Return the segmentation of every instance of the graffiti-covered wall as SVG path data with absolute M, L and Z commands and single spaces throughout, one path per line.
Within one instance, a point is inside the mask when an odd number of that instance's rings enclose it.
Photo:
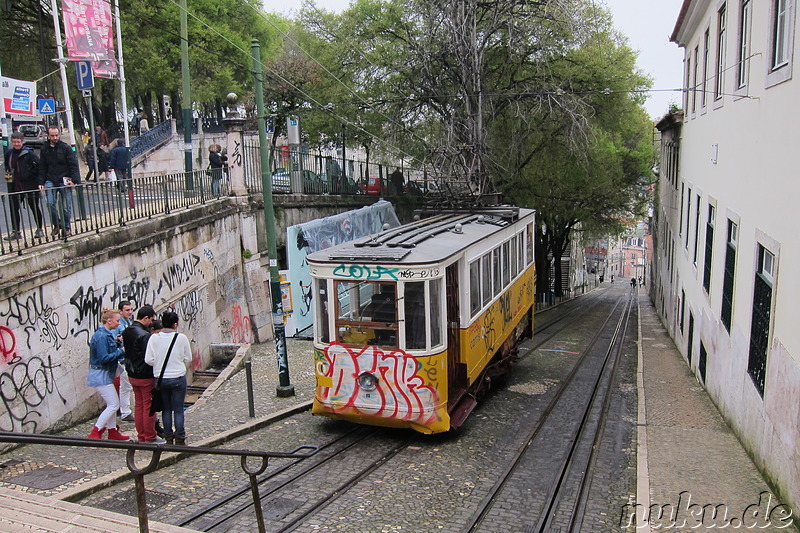
M 265 269 L 260 268 L 258 254 L 243 265 L 241 231 L 254 232 L 245 219 L 234 210 L 155 223 L 118 231 L 117 240 L 126 239 L 124 245 L 97 250 L 93 254 L 37 272 L 31 266 L 31 275 L 19 277 L 16 282 L 3 280 L 0 308 L 0 430 L 40 432 L 61 428 L 96 413 L 99 404 L 95 392 L 85 385 L 89 339 L 98 326 L 103 308 L 116 308 L 121 300 L 130 300 L 136 308 L 144 304 L 152 304 L 158 313 L 172 307 L 180 317 L 179 331 L 186 333 L 192 344 L 193 354 L 192 369 L 206 368 L 210 362 L 209 345 L 213 343 L 249 343 L 255 341 L 259 325 L 254 323 L 267 320 L 270 307 L 265 284 Z

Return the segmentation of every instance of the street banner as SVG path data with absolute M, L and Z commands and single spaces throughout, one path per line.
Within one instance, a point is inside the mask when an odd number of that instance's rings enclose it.
M 113 37 L 111 8 L 109 3 L 103 0 L 62 0 L 62 9 L 68 54 L 69 59 L 73 61 L 89 60 L 96 61 L 113 59 Z
M 13 116 L 27 118 L 35 118 L 37 115 L 36 98 L 36 82 L 19 80 L 5 77 L 0 77 L 0 100 L 2 100 L 2 111 Z
M 95 77 L 110 79 L 119 79 L 119 71 L 116 59 L 108 59 L 110 60 L 96 61 L 92 61 L 92 67 Z

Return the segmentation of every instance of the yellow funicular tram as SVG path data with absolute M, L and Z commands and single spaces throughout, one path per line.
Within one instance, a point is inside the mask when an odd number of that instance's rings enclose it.
M 477 396 L 487 388 L 493 378 L 506 372 L 515 358 L 518 341 L 532 332 L 534 295 L 534 210 L 502 206 L 463 212 L 439 214 L 308 255 L 314 284 L 315 320 L 314 331 L 316 390 L 312 413 L 360 423 L 394 427 L 408 427 L 424 433 L 443 432 L 460 426 L 477 404 Z

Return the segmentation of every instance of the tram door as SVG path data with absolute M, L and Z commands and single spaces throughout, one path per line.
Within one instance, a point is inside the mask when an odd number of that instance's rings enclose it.
M 451 410 L 466 391 L 467 387 L 467 378 L 466 365 L 460 363 L 460 329 L 459 296 L 460 292 L 458 286 L 458 262 L 446 267 L 446 281 L 447 331 L 448 396 L 448 406 Z

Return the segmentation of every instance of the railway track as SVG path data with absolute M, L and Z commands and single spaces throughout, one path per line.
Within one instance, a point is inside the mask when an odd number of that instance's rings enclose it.
M 535 461 L 548 456 L 543 453 L 542 437 L 548 424 L 563 425 L 560 406 L 566 393 L 579 394 L 580 389 L 591 391 L 582 406 L 578 424 L 573 430 L 569 446 L 553 464 L 551 481 L 533 490 L 538 498 L 544 500 L 535 519 L 520 530 L 539 533 L 554 530 L 554 520 L 559 519 L 559 527 L 565 523 L 560 515 L 567 513 L 568 531 L 580 531 L 593 462 L 611 396 L 610 391 L 627 326 L 634 293 L 632 291 L 617 301 L 600 328 L 585 348 L 571 371 L 562 382 L 536 423 L 513 455 L 493 486 L 463 528 L 462 533 L 493 529 L 482 527 L 499 503 L 517 496 L 509 496 L 506 492 L 517 492 L 509 489 L 516 475 L 527 470 L 522 464 L 526 461 Z M 586 371 L 591 374 L 591 389 L 586 389 Z M 609 339 L 603 338 L 612 324 L 614 327 Z M 580 453 L 581 447 L 586 448 L 591 443 L 591 450 Z M 575 418 L 573 410 L 567 421 Z M 574 479 L 576 475 L 579 479 L 576 489 Z M 532 485 L 540 480 L 528 480 Z M 588 455 L 588 461 L 583 458 Z

